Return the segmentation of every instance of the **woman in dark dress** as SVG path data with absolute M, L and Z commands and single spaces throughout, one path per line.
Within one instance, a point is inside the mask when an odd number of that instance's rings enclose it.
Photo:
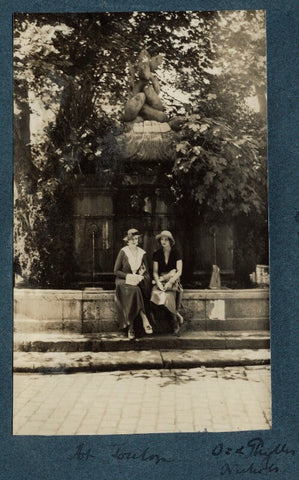
M 150 278 L 146 256 L 146 252 L 138 246 L 140 235 L 137 229 L 129 229 L 124 240 L 128 244 L 121 249 L 117 257 L 114 268 L 114 274 L 116 277 L 116 287 L 115 300 L 118 308 L 119 316 L 120 328 L 124 329 L 128 326 L 128 339 L 135 339 L 134 323 L 138 316 L 140 315 L 145 333 L 152 335 L 153 331 L 146 314 L 146 302 L 148 302 L 150 294 Z
M 178 311 L 181 303 L 182 294 L 183 290 L 180 281 L 183 266 L 182 257 L 179 251 L 175 246 L 175 241 L 170 231 L 165 230 L 155 237 L 159 242 L 161 246 L 153 255 L 153 275 L 155 284 L 152 290 L 151 299 L 151 308 L 155 331 L 160 332 L 165 331 L 165 317 L 168 318 L 168 329 L 172 330 L 174 334 L 179 335 L 180 326 L 183 322 L 183 318 Z

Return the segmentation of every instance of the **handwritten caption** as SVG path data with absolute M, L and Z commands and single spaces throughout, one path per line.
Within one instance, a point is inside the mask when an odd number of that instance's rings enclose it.
M 259 474 L 265 474 L 278 473 L 280 470 L 279 463 L 279 459 L 286 456 L 290 457 L 295 455 L 295 450 L 289 448 L 286 443 L 282 444 L 280 443 L 267 447 L 263 439 L 259 437 L 253 438 L 245 444 L 237 448 L 233 448 L 221 442 L 214 446 L 211 455 L 225 461 L 221 464 L 220 473 L 223 477 L 224 475 Z
M 220 459 L 220 475 L 223 476 L 249 474 L 263 474 L 267 475 L 280 472 L 279 460 L 285 457 L 293 457 L 295 454 L 295 450 L 290 448 L 286 443 L 278 443 L 267 446 L 261 437 L 254 437 L 245 444 L 242 444 L 236 448 L 220 442 L 214 446 L 211 452 L 212 457 Z M 122 444 L 112 444 L 110 447 L 110 457 L 118 462 L 145 462 L 154 465 L 169 463 L 175 460 L 162 456 L 148 447 L 141 449 L 130 450 Z M 76 446 L 75 451 L 67 459 L 81 462 L 85 462 L 99 458 L 95 450 L 87 447 L 85 443 L 81 443 Z
M 157 453 L 152 452 L 149 447 L 142 450 L 138 450 L 132 451 L 126 449 L 120 444 L 112 444 L 111 447 L 110 456 L 114 459 L 121 462 L 130 461 L 150 462 L 151 464 L 158 465 L 161 463 L 169 463 L 174 460 L 161 456 Z M 77 445 L 72 455 L 67 458 L 70 460 L 76 460 L 80 462 L 84 462 L 90 460 L 98 458 L 96 454 L 91 448 L 86 447 L 84 443 L 80 443 L 82 444 Z

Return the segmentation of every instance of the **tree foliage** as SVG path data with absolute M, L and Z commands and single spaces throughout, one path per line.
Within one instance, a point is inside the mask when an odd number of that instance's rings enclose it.
M 162 54 L 165 60 L 157 72 L 162 89 L 161 94 L 168 116 L 177 118 L 182 125 L 177 134 L 177 159 L 169 176 L 176 201 L 189 202 L 190 208 L 207 221 L 219 217 L 234 218 L 260 215 L 265 217 L 266 205 L 266 179 L 265 82 L 265 51 L 264 12 L 147 12 L 74 14 L 17 14 L 14 21 L 15 177 L 18 194 L 16 202 L 16 255 L 24 275 L 37 285 L 64 285 L 71 252 L 71 233 L 70 222 L 65 216 L 65 203 L 71 195 L 71 180 L 79 173 L 93 173 L 101 176 L 108 185 L 116 181 L 120 166 L 115 148 L 115 136 L 121 129 L 120 116 L 129 91 L 129 63 L 134 63 L 141 49 L 147 49 L 152 56 Z M 36 136 L 30 126 L 30 110 L 38 103 L 49 116 L 44 126 Z M 253 113 L 247 100 L 256 94 L 260 102 L 260 113 Z M 57 240 L 59 233 L 61 238 L 69 239 L 63 247 Z
M 192 114 L 182 128 L 180 134 L 180 142 L 176 145 L 177 159 L 173 171 L 176 182 L 174 189 L 177 196 L 185 199 L 189 196 L 198 205 L 198 213 L 210 220 L 225 214 L 226 219 L 236 217 L 242 213 L 247 214 L 251 213 L 262 214 L 265 208 L 265 198 L 261 198 L 262 182 L 266 179 L 261 174 L 262 164 L 259 152 L 259 142 L 246 131 L 237 132 L 221 117 L 213 118 L 202 116 L 198 114 Z

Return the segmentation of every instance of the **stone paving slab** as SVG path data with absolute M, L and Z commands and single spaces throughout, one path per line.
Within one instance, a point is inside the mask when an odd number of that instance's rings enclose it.
M 267 430 L 271 428 L 271 379 L 269 366 L 252 366 L 250 367 L 205 368 L 121 371 L 94 373 L 80 373 L 65 375 L 14 374 L 13 431 L 14 435 L 89 435 L 155 433 L 243 431 L 248 430 Z
M 161 351 L 164 365 L 165 368 L 186 368 L 204 365 L 212 366 L 214 367 L 250 365 L 261 365 L 270 363 L 270 350 L 264 349 L 253 350 L 245 349 L 240 350 L 232 349 L 227 349 L 225 350 L 204 350 L 200 351 L 196 350 L 191 350 Z
M 214 367 L 218 366 L 270 364 L 270 354 L 269 350 L 246 350 L 248 349 L 236 350 L 185 350 L 169 351 L 165 350 L 141 351 L 99 352 L 14 352 L 14 372 L 70 373 L 84 371 L 100 371 L 123 370 L 152 368 L 153 369 L 172 368 L 197 367 L 203 365 Z
M 128 351 L 124 352 L 47 352 L 43 353 L 37 352 L 14 352 L 14 372 L 38 372 L 47 373 L 51 372 L 62 373 L 66 373 L 88 371 L 98 371 L 125 370 L 145 368 L 163 368 L 163 362 L 160 352 L 156 351 L 145 351 L 141 353 L 134 351 Z

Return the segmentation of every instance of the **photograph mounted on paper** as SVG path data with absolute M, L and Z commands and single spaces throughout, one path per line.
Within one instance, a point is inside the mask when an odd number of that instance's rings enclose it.
M 59 13 L 55 14 L 18 13 L 14 15 L 14 328 L 14 376 L 13 431 L 15 435 L 88 435 L 266 430 L 271 428 L 270 341 L 267 172 L 266 29 L 264 10 L 192 12 Z

